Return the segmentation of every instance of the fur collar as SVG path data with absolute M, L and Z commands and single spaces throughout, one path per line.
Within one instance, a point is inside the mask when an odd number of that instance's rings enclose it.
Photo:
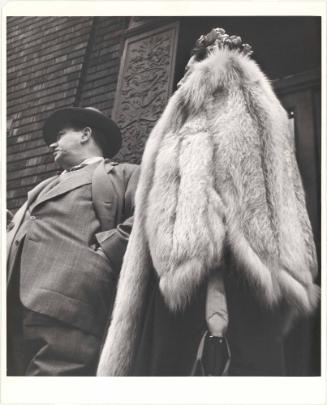
M 319 295 L 319 288 L 312 283 L 317 271 L 316 254 L 301 180 L 294 152 L 294 140 L 289 130 L 287 115 L 274 94 L 269 82 L 256 64 L 247 57 L 233 51 L 218 50 L 209 57 L 194 66 L 183 84 L 171 98 L 161 118 L 151 133 L 143 155 L 140 179 L 136 195 L 135 219 L 120 278 L 112 322 L 100 361 L 99 375 L 123 375 L 128 373 L 135 350 L 149 272 L 155 270 L 159 278 L 159 286 L 167 305 L 174 311 L 182 310 L 193 297 L 199 285 L 221 261 L 225 244 L 229 246 L 240 270 L 253 284 L 253 289 L 261 295 L 263 305 L 272 306 L 286 302 L 293 312 L 310 312 L 315 308 Z

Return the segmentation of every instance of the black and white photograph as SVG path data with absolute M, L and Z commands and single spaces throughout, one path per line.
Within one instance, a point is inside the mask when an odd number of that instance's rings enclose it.
M 147 8 L 147 2 L 125 2 L 110 11 L 110 0 L 99 13 L 101 2 L 94 2 L 94 11 L 80 11 L 68 12 L 64 2 L 58 2 L 58 13 L 44 5 L 39 13 L 5 11 L 3 33 L 4 118 L 2 191 L 6 220 L 2 230 L 7 249 L 2 249 L 3 289 L 1 377 L 10 385 L 3 403 L 33 403 L 20 392 L 26 402 L 9 402 L 16 382 L 32 386 L 49 382 L 85 384 L 132 384 L 176 386 L 179 380 L 188 385 L 210 384 L 212 393 L 179 402 L 179 394 L 172 403 L 261 403 L 224 394 L 223 401 L 215 391 L 215 386 L 237 391 L 237 383 L 274 381 L 298 388 L 307 381 L 319 384 L 326 375 L 325 248 L 325 109 L 326 52 L 324 11 L 303 12 L 294 5 L 294 12 L 271 11 L 257 13 L 253 2 L 241 2 L 245 14 L 229 9 L 219 13 L 219 2 L 207 2 L 202 12 L 192 10 L 193 2 L 175 2 L 187 5 L 185 12 L 166 1 L 167 13 Z M 88 403 L 129 403 L 127 397 L 98 393 L 94 402 L 88 397 Z M 155 391 L 152 403 L 166 403 Z M 303 397 L 303 404 L 319 404 L 315 399 Z M 275 393 L 263 403 L 276 404 Z M 315 398 L 324 398 L 320 391 Z

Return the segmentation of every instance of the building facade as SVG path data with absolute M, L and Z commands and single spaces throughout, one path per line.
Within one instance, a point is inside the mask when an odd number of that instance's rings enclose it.
M 52 157 L 42 138 L 42 124 L 49 114 L 59 108 L 69 106 L 94 106 L 115 119 L 123 132 L 123 147 L 114 160 L 139 163 L 147 137 L 181 78 L 192 48 L 197 38 L 215 27 L 224 27 L 228 33 L 240 35 L 244 41 L 250 43 L 255 51 L 253 57 L 271 80 L 282 103 L 289 113 L 290 123 L 295 133 L 298 161 L 307 197 L 307 205 L 319 253 L 320 249 L 320 204 L 321 68 L 321 22 L 319 17 L 209 17 L 7 17 L 7 207 L 14 212 L 25 202 L 27 192 L 36 184 L 57 172 Z M 287 341 L 288 375 L 320 375 L 320 324 L 318 315 L 314 319 L 300 323 Z

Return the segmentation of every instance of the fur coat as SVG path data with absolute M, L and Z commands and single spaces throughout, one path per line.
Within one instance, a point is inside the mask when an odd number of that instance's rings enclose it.
M 98 375 L 128 375 L 137 347 L 140 331 L 140 323 L 150 271 L 156 271 L 160 290 L 170 311 L 183 311 L 196 292 L 199 285 L 222 260 L 224 247 L 227 243 L 242 273 L 252 284 L 254 293 L 260 294 L 262 305 L 273 307 L 284 302 L 293 314 L 310 313 L 316 306 L 320 291 L 313 281 L 317 273 L 317 260 L 311 227 L 306 208 L 304 192 L 295 156 L 294 139 L 289 129 L 287 114 L 276 97 L 268 80 L 254 61 L 236 51 L 218 49 L 206 59 L 195 64 L 181 86 L 171 98 L 160 119 L 149 136 L 142 160 L 140 180 L 136 194 L 136 206 L 133 228 L 122 268 L 112 320 L 100 359 Z

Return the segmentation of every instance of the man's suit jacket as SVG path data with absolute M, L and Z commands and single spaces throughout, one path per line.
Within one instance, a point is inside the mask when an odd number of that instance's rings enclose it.
M 21 251 L 20 263 L 20 298 L 24 306 L 33 311 L 53 317 L 100 337 L 103 332 L 115 291 L 115 287 L 132 222 L 134 193 L 136 186 L 138 174 L 137 166 L 128 164 L 101 164 L 91 165 L 70 174 L 68 178 L 46 193 L 40 193 L 54 178 L 45 180 L 29 192 L 27 201 L 14 217 L 14 226 L 8 234 L 7 243 L 9 261 L 8 284 L 15 268 L 16 252 Z M 18 238 L 20 226 L 25 222 L 27 231 L 23 238 Z M 96 251 L 96 246 L 101 246 L 107 257 L 106 259 Z

